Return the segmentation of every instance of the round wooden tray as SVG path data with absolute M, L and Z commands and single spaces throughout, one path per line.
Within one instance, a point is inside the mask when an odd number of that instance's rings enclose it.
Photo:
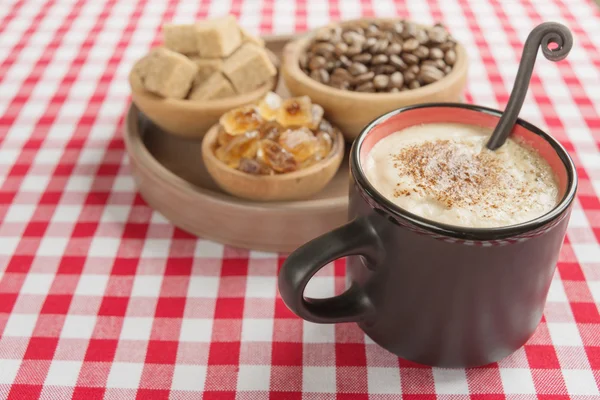
M 132 104 L 127 115 L 124 133 L 125 145 L 131 159 L 132 173 L 141 194 L 148 204 L 162 214 L 174 224 L 182 229 L 207 239 L 237 247 L 264 251 L 291 252 L 302 244 L 344 223 L 347 218 L 349 173 L 347 155 L 336 175 L 324 190 L 311 198 L 302 201 L 267 203 L 252 202 L 231 196 L 220 190 L 207 172 L 201 157 L 201 140 L 189 140 L 167 134 L 155 125 Z M 267 48 L 279 55 L 290 37 L 265 37 Z M 277 92 L 283 96 L 289 96 L 284 86 L 280 81 Z

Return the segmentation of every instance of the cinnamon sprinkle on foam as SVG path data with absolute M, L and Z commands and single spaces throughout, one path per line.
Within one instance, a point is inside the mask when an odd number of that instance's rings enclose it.
M 395 166 L 399 174 L 411 176 L 416 186 L 411 192 L 429 195 L 449 208 L 454 206 L 463 207 L 479 204 L 491 208 L 499 208 L 501 202 L 506 200 L 506 194 L 511 193 L 525 194 L 526 189 L 522 187 L 515 191 L 511 186 L 511 182 L 506 178 L 510 176 L 492 152 L 484 151 L 477 153 L 465 152 L 462 147 L 447 140 L 439 140 L 421 143 L 406 147 L 396 154 L 391 155 Z M 411 191 L 406 189 L 398 189 L 393 193 L 396 197 L 410 195 Z M 497 195 L 485 196 L 484 193 L 494 193 Z
M 502 148 L 491 152 L 484 146 L 489 134 L 488 129 L 458 124 L 429 124 L 409 128 L 386 137 L 374 146 L 367 162 L 367 176 L 376 189 L 396 203 L 409 211 L 433 220 L 454 225 L 478 227 L 507 226 L 533 219 L 549 211 L 557 203 L 558 191 L 554 175 L 548 163 L 532 149 L 510 138 Z

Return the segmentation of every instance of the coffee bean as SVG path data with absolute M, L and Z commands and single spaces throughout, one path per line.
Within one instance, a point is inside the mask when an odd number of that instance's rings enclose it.
M 335 45 L 335 54 L 339 56 L 341 56 L 345 54 L 348 49 L 348 45 L 347 44 L 343 42 L 340 42 Z
M 420 81 L 415 80 L 411 82 L 410 82 L 408 86 L 411 89 L 415 89 L 420 87 L 421 86 L 419 82 Z
M 442 60 L 435 60 L 435 65 L 438 69 L 443 70 L 446 66 L 445 62 Z
M 389 41 L 386 39 L 379 39 L 374 46 L 371 47 L 372 52 L 375 53 L 382 53 L 385 51 L 389 44 Z
M 352 81 L 355 85 L 359 85 L 366 82 L 371 81 L 375 77 L 375 73 L 372 71 L 370 71 L 363 74 L 361 74 L 355 77 Z
M 411 65 L 408 69 L 409 72 L 411 72 L 416 75 L 420 72 L 420 68 L 421 69 L 419 65 Z
M 390 42 L 392 43 L 396 43 L 396 44 L 400 45 L 401 48 L 404 42 L 404 41 L 400 36 L 396 35 L 394 35 Z
M 348 81 L 343 81 L 335 82 L 335 84 L 332 80 L 331 86 L 338 89 L 343 90 L 348 90 L 350 89 L 350 85 Z
M 393 55 L 397 55 L 401 53 L 402 51 L 402 45 L 401 45 L 398 43 L 391 43 L 387 48 L 385 51 L 385 54 L 389 56 Z
M 335 47 L 333 44 L 325 42 L 320 42 L 313 46 L 313 52 L 316 54 L 324 56 L 328 56 L 335 51 Z
M 447 74 L 448 74 L 452 71 L 452 67 L 450 66 L 446 66 L 444 69 L 444 73 Z
M 440 44 L 439 48 L 443 51 L 446 51 L 454 48 L 456 44 L 452 39 Z
M 371 36 L 379 40 L 387 40 L 389 39 L 388 32 L 380 31 L 379 31 Z
M 385 64 L 387 65 L 379 65 L 374 67 L 373 70 L 377 75 L 382 74 L 391 74 L 395 72 L 396 70 L 396 68 L 394 66 Z
M 378 42 L 376 41 L 375 43 L 370 46 L 366 46 L 364 49 L 364 51 L 366 51 L 370 53 L 375 54 L 375 55 L 379 53 L 378 48 Z
M 405 41 L 402 48 L 404 52 L 412 52 L 416 50 L 419 46 L 419 42 L 416 39 L 412 38 Z
M 352 61 L 357 62 L 364 64 L 370 63 L 372 58 L 373 58 L 371 54 L 367 53 L 362 53 L 352 57 Z
M 441 27 L 433 27 L 433 28 L 429 30 L 429 38 L 432 43 L 437 44 L 441 44 L 445 42 L 448 36 L 448 35 L 445 29 Z
M 385 32 L 393 32 L 394 26 L 396 22 L 391 20 L 381 20 L 383 21 L 378 21 L 379 23 L 379 27 L 380 31 Z
M 414 38 L 419 30 L 418 26 L 415 24 L 411 22 L 406 22 L 402 33 L 402 37 L 403 39 Z
M 332 37 L 332 33 L 330 29 L 326 28 L 321 28 L 316 32 L 315 36 L 315 40 L 320 41 L 330 41 Z
M 340 78 L 339 76 L 331 75 L 330 78 L 329 84 L 332 86 L 339 86 L 343 84 L 348 84 L 348 86 L 350 85 L 350 81 L 345 79 Z
M 423 60 L 428 58 L 430 50 L 426 47 L 424 46 L 420 46 L 412 53 L 421 59 L 423 59 Z
M 317 69 L 313 70 L 312 70 L 309 75 L 312 79 L 317 80 L 319 82 L 321 82 L 320 77 L 319 70 Z
M 394 88 L 399 88 L 403 86 L 404 82 L 404 76 L 399 72 L 394 72 L 394 73 L 390 75 L 390 85 Z
M 439 69 L 429 65 L 424 65 L 421 69 L 420 73 L 418 74 L 418 78 L 420 82 L 427 84 L 435 82 L 443 78 L 445 73 L 439 70 Z
M 365 73 L 369 70 L 368 69 L 365 65 L 360 63 L 354 62 L 349 68 L 349 72 L 353 75 L 357 75 Z
M 375 45 L 377 45 L 376 44 L 378 40 L 377 38 L 372 37 L 367 39 L 366 40 L 363 45 L 363 46 L 365 49 L 369 49 Z
M 456 54 L 454 50 L 449 50 L 447 51 L 446 52 L 444 58 L 445 63 L 450 66 L 454 65 L 456 60 Z
M 404 28 L 404 24 L 401 22 L 396 22 L 393 26 L 393 32 L 394 32 L 399 35 L 401 35 L 403 32 Z
M 358 86 L 357 86 L 355 90 L 359 92 L 374 92 L 375 90 L 373 82 L 366 82 L 362 84 Z
M 346 44 L 350 46 L 353 45 L 361 45 L 365 42 L 365 38 L 363 35 L 353 31 L 349 32 L 345 32 L 342 36 L 342 38 Z
M 330 79 L 330 76 L 328 72 L 324 69 L 316 69 L 312 71 L 310 75 L 311 77 L 319 82 L 324 83 L 328 83 Z
M 388 56 L 387 56 L 384 54 L 380 54 L 375 56 L 374 56 L 371 61 L 371 64 L 374 65 L 379 65 L 384 64 L 388 62 Z
M 320 56 L 314 56 L 310 61 L 308 65 L 308 67 L 312 70 L 316 70 L 322 68 L 326 65 L 327 61 L 324 57 Z
M 373 83 L 376 89 L 381 90 L 387 88 L 390 81 L 390 77 L 387 75 L 376 75 L 373 79 Z
M 418 44 L 424 45 L 428 43 L 429 41 L 429 37 L 425 30 L 419 30 L 415 36 L 415 39 L 420 43 Z
M 400 91 L 399 88 L 395 87 L 393 87 L 388 91 L 391 93 L 396 93 Z
M 332 77 L 337 76 L 344 78 L 347 80 L 348 80 L 352 79 L 352 75 L 347 69 L 343 68 L 336 68 L 332 73 Z
M 338 34 L 332 36 L 331 40 L 329 42 L 335 46 L 336 44 L 344 42 L 343 41 L 342 37 L 341 39 L 341 34 L 338 33 Z
M 444 52 L 439 48 L 431 48 L 429 52 L 429 58 L 433 60 L 440 59 L 444 58 Z
M 409 83 L 415 80 L 416 79 L 416 75 L 413 73 L 408 71 L 404 73 L 404 79 L 405 83 Z
M 352 64 L 352 62 L 347 56 L 343 55 L 339 57 L 340 66 L 347 68 Z
M 413 54 L 409 53 L 402 53 L 401 56 L 402 60 L 408 64 L 416 64 L 419 62 L 419 58 Z
M 335 61 L 327 61 L 327 63 L 325 65 L 325 69 L 329 71 L 331 71 L 338 66 Z
M 379 30 L 375 25 L 369 25 L 365 31 L 365 36 L 368 37 L 377 37 L 380 31 Z
M 305 71 L 308 67 L 309 58 L 307 54 L 302 54 L 299 59 L 299 63 L 301 68 Z
M 393 55 L 389 57 L 389 60 L 390 64 L 401 70 L 404 70 L 408 68 L 408 67 L 404 60 L 400 57 L 396 55 Z
M 362 46 L 358 44 L 354 44 L 350 46 L 349 46 L 346 52 L 346 55 L 350 57 L 357 55 L 361 53 L 362 53 Z
M 362 36 L 364 36 L 364 30 L 361 26 L 355 25 L 349 25 L 345 27 L 345 31 L 348 32 L 353 32 L 357 33 Z

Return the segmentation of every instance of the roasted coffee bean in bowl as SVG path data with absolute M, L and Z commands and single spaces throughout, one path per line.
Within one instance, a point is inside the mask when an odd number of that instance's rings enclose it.
M 456 60 L 456 42 L 442 25 L 426 27 L 407 21 L 368 22 L 358 21 L 344 26 L 325 27 L 317 31 L 299 62 L 301 69 L 314 80 L 337 89 L 361 92 L 395 92 L 411 90 L 436 82 L 451 72 Z
M 324 109 L 305 96 L 295 98 L 283 99 L 277 94 L 270 92 L 256 104 L 239 107 L 226 112 L 205 136 L 202 145 L 202 155 L 208 171 L 219 186 L 225 191 L 236 196 L 257 201 L 274 201 L 295 200 L 309 197 L 322 189 L 336 173 L 343 157 L 344 141 L 340 131 L 323 118 Z
M 431 102 L 459 101 L 466 83 L 467 73 L 467 57 L 465 49 L 456 41 L 443 25 L 424 26 L 410 21 L 391 19 L 360 19 L 332 24 L 318 29 L 287 45 L 283 53 L 282 74 L 289 91 L 295 96 L 307 95 L 324 107 L 326 117 L 343 131 L 347 140 L 353 140 L 367 123 L 383 113 L 402 106 Z

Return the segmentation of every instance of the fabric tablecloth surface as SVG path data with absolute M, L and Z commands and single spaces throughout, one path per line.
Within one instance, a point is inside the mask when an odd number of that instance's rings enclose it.
M 600 68 L 600 11 L 591 0 L 547 0 L 525 1 L 477 0 L 331 0 L 327 1 L 245 0 L 216 1 L 138 0 L 0 0 L 0 399 L 283 399 L 510 399 L 598 399 L 600 379 Z M 176 228 L 146 204 L 136 191 L 122 137 L 122 124 L 130 100 L 127 76 L 133 62 L 160 41 L 160 25 L 166 21 L 185 22 L 228 13 L 237 15 L 242 25 L 256 33 L 293 33 L 323 25 L 329 21 L 369 15 L 406 17 L 425 23 L 443 22 L 468 51 L 471 63 L 466 101 L 498 108 L 505 107 L 526 35 L 538 22 L 552 20 L 563 22 L 572 29 L 576 43 L 567 60 L 556 64 L 539 57 L 522 116 L 558 138 L 574 158 L 580 178 L 578 194 L 541 325 L 526 345 L 508 358 L 485 367 L 470 370 L 430 368 L 404 361 L 375 345 L 354 324 L 318 325 L 300 320 L 287 309 L 277 294 L 276 277 L 283 255 L 242 250 L 199 239 Z M 337 261 L 314 278 L 307 292 L 325 296 L 343 291 L 345 284 L 344 261 Z

